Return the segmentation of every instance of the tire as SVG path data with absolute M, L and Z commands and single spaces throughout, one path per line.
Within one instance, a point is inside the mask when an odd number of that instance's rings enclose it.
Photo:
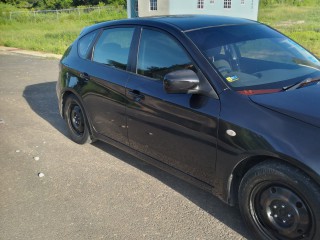
M 67 125 L 70 138 L 75 142 L 79 144 L 91 143 L 91 140 L 86 118 L 85 113 L 81 104 L 77 98 L 73 95 L 71 95 L 67 97 L 65 104 L 64 110 L 65 110 L 64 114 Z
M 249 228 L 255 235 L 259 239 L 264 239 L 273 240 L 278 239 L 282 240 L 295 239 L 320 239 L 320 207 L 319 203 L 320 197 L 320 187 L 314 183 L 311 179 L 300 170 L 285 164 L 274 161 L 266 161 L 255 166 L 246 173 L 240 184 L 238 196 L 239 205 L 242 216 Z

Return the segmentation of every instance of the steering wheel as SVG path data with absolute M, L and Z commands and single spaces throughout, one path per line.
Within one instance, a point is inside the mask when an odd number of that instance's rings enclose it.
M 221 67 L 217 67 L 217 70 L 224 76 L 225 76 L 229 73 L 233 71 L 232 70 L 230 67 L 226 66 L 219 66 Z

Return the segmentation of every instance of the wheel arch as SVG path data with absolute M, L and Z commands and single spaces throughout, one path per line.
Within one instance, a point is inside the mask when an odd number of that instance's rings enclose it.
M 62 95 L 61 100 L 61 110 L 63 119 L 65 119 L 65 106 L 66 100 L 70 95 L 74 95 L 81 103 L 81 104 L 83 108 L 83 104 L 81 99 L 77 93 L 76 92 L 69 89 L 67 90 L 66 90 L 60 95 Z
M 79 101 L 84 111 L 84 115 L 86 123 L 88 127 L 89 133 L 92 140 L 93 141 L 94 141 L 92 125 L 90 123 L 90 119 L 88 117 L 87 112 L 85 108 L 82 100 L 80 96 L 74 91 L 70 90 L 66 90 L 62 95 L 62 104 L 61 102 L 62 110 L 62 116 L 64 120 L 65 118 L 65 104 L 68 97 L 72 95 L 76 97 Z
M 245 174 L 252 168 L 260 163 L 268 161 L 272 161 L 286 164 L 298 169 L 306 175 L 318 185 L 320 185 L 317 175 L 314 171 L 304 164 L 300 162 L 296 161 L 290 161 L 286 159 L 282 158 L 273 157 L 267 156 L 253 156 L 242 160 L 235 166 L 232 172 L 229 177 L 228 182 L 228 204 L 233 206 L 237 204 L 238 200 L 238 194 L 240 183 Z

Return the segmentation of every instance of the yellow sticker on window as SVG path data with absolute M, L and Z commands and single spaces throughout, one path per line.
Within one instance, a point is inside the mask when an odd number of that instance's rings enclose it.
M 239 80 L 239 78 L 235 75 L 233 76 L 228 77 L 225 79 L 229 82 L 233 82 Z

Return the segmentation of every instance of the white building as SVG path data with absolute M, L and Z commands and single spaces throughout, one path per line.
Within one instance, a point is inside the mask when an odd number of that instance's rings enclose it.
M 259 0 L 127 0 L 127 6 L 128 18 L 149 16 L 166 15 L 193 14 L 202 14 L 219 15 L 239 17 L 248 19 L 257 20 L 258 12 Z

